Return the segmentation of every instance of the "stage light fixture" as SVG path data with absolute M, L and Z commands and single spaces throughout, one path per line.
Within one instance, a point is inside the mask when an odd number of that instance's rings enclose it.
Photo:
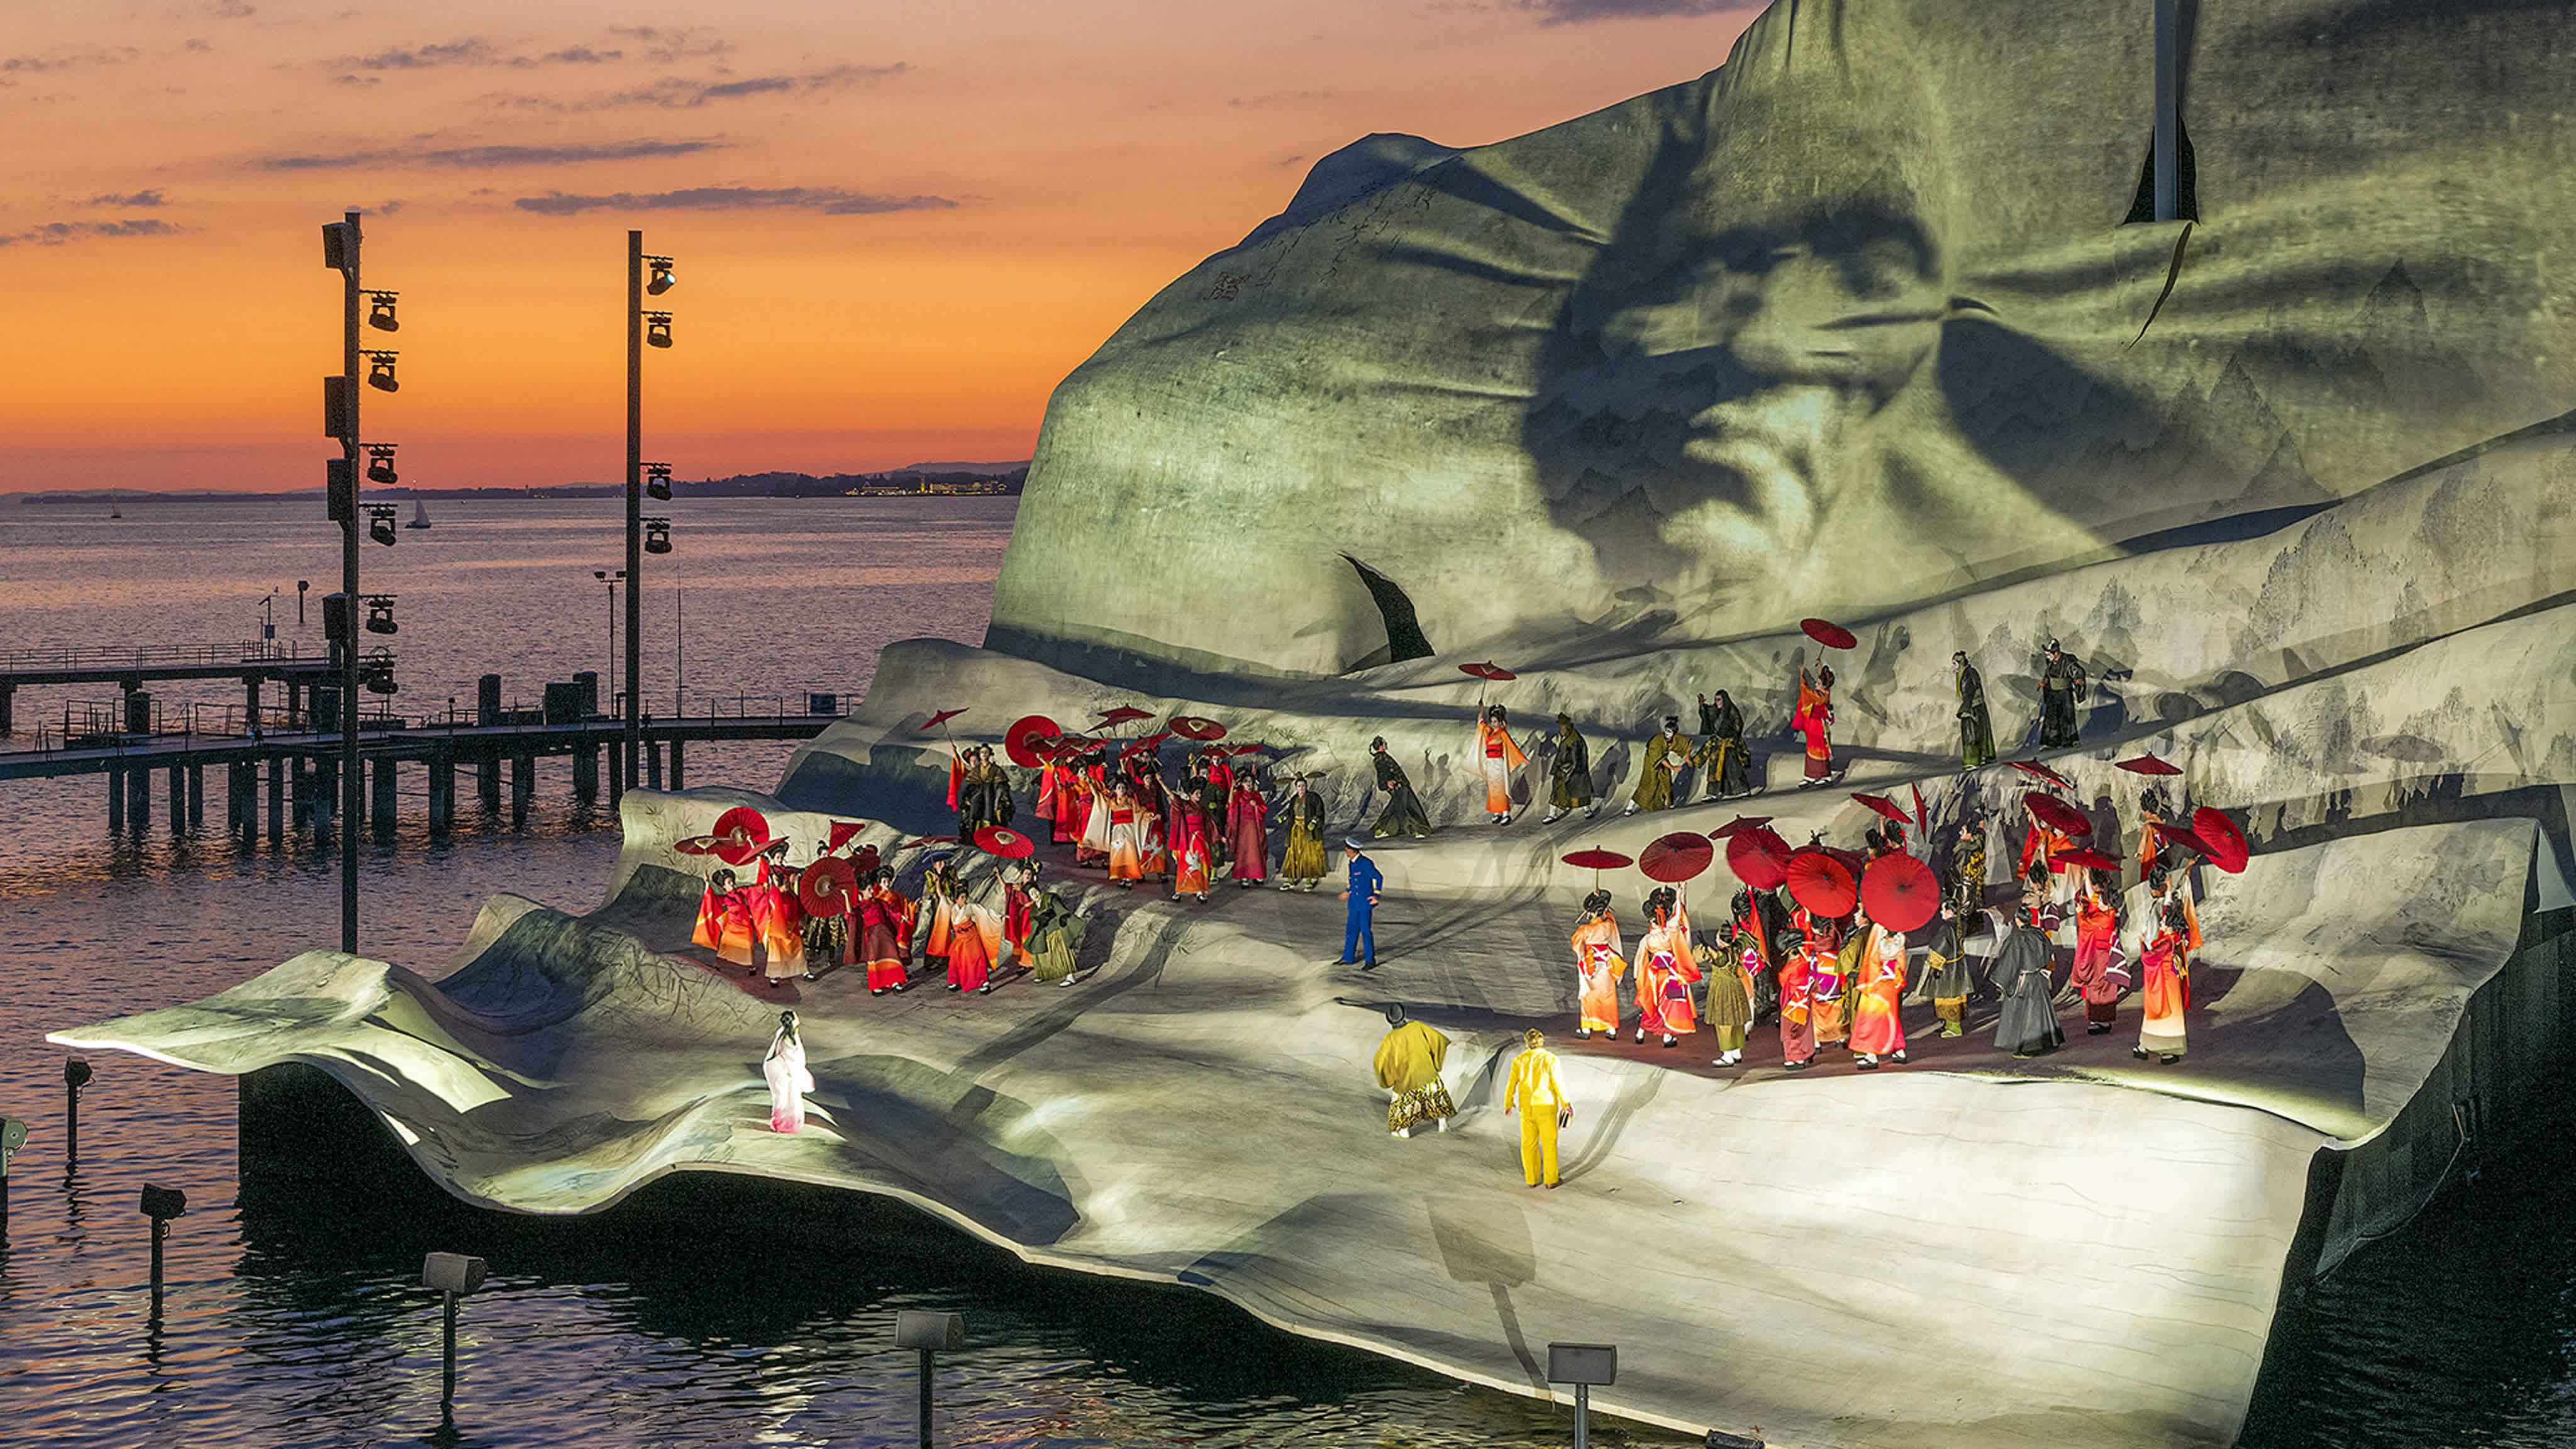
M 397 506 L 390 504 L 367 504 L 366 510 L 370 520 L 369 529 L 370 537 L 379 544 L 390 547 L 397 543 L 399 537 L 396 530 Z
M 390 393 L 397 392 L 399 388 L 395 360 L 398 354 L 391 350 L 373 350 L 363 353 L 369 360 L 368 386 Z
M 393 595 L 368 595 L 366 599 L 369 613 L 364 625 L 366 631 L 388 635 L 398 633 L 399 627 L 393 616 Z
M 645 314 L 647 322 L 645 341 L 650 346 L 666 349 L 672 346 L 671 312 L 649 312 Z
M 644 518 L 642 522 L 646 531 L 642 546 L 644 552 L 654 554 L 669 554 L 672 550 L 670 535 L 670 521 L 666 518 Z
M 367 479 L 378 484 L 391 485 L 398 483 L 399 477 L 394 465 L 398 444 L 369 444 L 364 446 L 370 460 L 366 473 Z
M 649 295 L 659 296 L 677 285 L 673 267 L 673 259 L 668 257 L 647 257 L 643 259 L 651 270 L 646 289 Z
M 646 494 L 656 500 L 669 501 L 673 496 L 671 484 L 672 468 L 668 463 L 651 463 L 645 465 L 647 476 L 644 488 Z
M 398 293 L 394 291 L 372 291 L 368 293 L 370 300 L 370 311 L 367 320 L 369 326 L 388 333 L 399 331 L 397 304 Z

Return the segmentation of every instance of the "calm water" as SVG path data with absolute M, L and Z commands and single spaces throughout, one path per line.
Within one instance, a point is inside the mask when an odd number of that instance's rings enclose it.
M 0 1257 L 0 1443 L 119 1446 L 356 1445 L 438 1442 L 438 1313 L 416 1284 L 423 1250 L 485 1255 L 497 1282 L 466 1305 L 456 1443 L 479 1445 L 866 1445 L 910 1443 L 914 1370 L 885 1343 L 896 1307 L 961 1310 L 974 1345 L 941 1373 L 942 1443 L 1008 1446 L 1541 1446 L 1567 1441 L 1563 1413 L 1267 1330 L 1204 1296 L 1036 1272 L 895 1206 L 726 1178 L 661 1184 L 600 1219 L 536 1220 L 463 1208 L 411 1173 L 370 1175 L 337 1190 L 237 1178 L 231 1081 L 107 1055 L 84 1099 L 80 1170 L 63 1166 L 61 1060 L 43 1031 L 211 994 L 337 933 L 337 862 L 297 848 L 239 850 L 215 836 L 108 836 L 98 782 L 0 782 L 0 1110 L 33 1126 L 10 1188 L 10 1241 Z M 2248 1445 L 2556 1446 L 2576 1442 L 2576 1245 L 2555 1206 L 2576 1183 L 2576 1161 L 2554 1157 L 2486 1180 L 2354 1260 L 2286 1313 L 2258 1393 Z M 646 700 L 861 689 L 882 643 L 915 635 L 979 639 L 1011 513 L 1009 500 L 916 502 L 674 502 L 678 553 L 648 562 Z M 293 580 L 336 586 L 336 536 L 303 505 L 129 506 L 125 520 L 0 503 L 0 650 L 97 637 L 197 642 L 255 636 L 260 599 L 281 585 L 280 636 L 293 637 Z M 441 708 L 488 669 L 528 686 L 604 665 L 607 595 L 589 573 L 618 563 L 616 503 L 572 500 L 440 506 L 435 528 L 367 552 L 368 588 L 398 595 L 403 709 Z M 398 842 L 368 849 L 366 949 L 394 961 L 437 967 L 485 898 L 507 889 L 577 911 L 594 904 L 617 851 L 612 820 L 571 805 L 560 762 L 547 763 L 525 827 L 484 822 L 432 847 L 412 797 Z M 191 1212 L 173 1225 L 163 1317 L 150 1319 L 139 1188 L 148 1179 L 187 1190 Z M 692 755 L 697 777 L 773 784 L 784 746 Z M 20 700 L 23 723 L 112 690 L 72 690 Z M 1673 1435 L 1595 1425 L 1604 1444 L 1681 1444 Z M 680 674 L 669 645 L 675 576 L 688 645 Z

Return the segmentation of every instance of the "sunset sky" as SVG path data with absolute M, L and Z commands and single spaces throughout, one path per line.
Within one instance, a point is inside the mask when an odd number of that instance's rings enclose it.
M 558 0 L 343 5 L 279 0 L 112 0 L 96 5 L 12 5 L 0 28 L 0 118 L 12 140 L 0 205 L 0 287 L 11 323 L 0 363 L 0 491 L 93 486 L 283 488 L 320 482 L 319 377 L 339 366 L 339 278 L 322 268 L 317 227 L 353 206 L 367 213 L 366 283 L 402 291 L 401 394 L 369 393 L 369 437 L 402 443 L 405 481 L 433 487 L 615 479 L 622 455 L 624 231 L 679 259 L 675 349 L 647 354 L 647 451 L 689 477 L 766 470 L 855 471 L 923 460 L 1026 458 L 1051 387 L 1163 284 L 1281 208 L 1316 158 L 1375 130 L 1466 147 L 1528 131 L 1715 68 L 1757 7 L 1728 0 L 764 0 L 724 7 Z

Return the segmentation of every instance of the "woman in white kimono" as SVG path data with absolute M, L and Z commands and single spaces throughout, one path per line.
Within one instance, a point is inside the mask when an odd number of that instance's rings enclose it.
M 815 1090 L 815 1082 L 808 1068 L 794 1011 L 781 1011 L 779 1027 L 764 1059 L 763 1070 L 770 1091 L 773 1131 L 789 1134 L 800 1129 L 804 1121 L 803 1093 Z

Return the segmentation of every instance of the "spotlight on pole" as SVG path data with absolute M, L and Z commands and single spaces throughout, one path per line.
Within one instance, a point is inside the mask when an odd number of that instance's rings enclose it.
M 394 465 L 398 444 L 366 444 L 365 449 L 370 459 L 366 472 L 367 479 L 375 483 L 389 486 L 398 483 L 399 477 Z
M 652 498 L 661 501 L 669 501 L 673 496 L 671 483 L 673 469 L 668 463 L 650 463 L 645 465 L 647 477 L 644 487 L 645 493 Z
M 667 349 L 672 346 L 672 312 L 646 312 L 645 316 L 647 324 L 645 342 L 652 347 Z
M 951 1312 L 897 1311 L 895 1337 L 897 1348 L 913 1348 L 920 1354 L 918 1435 L 921 1449 L 932 1449 L 932 1394 L 935 1352 L 956 1350 L 963 1346 L 962 1316 Z
M 646 532 L 642 544 L 643 551 L 652 554 L 667 554 L 673 551 L 670 536 L 670 522 L 668 518 L 649 517 L 642 520 Z
M 394 291 L 369 291 L 370 309 L 367 319 L 368 325 L 378 330 L 390 333 L 398 331 L 397 304 L 398 293 Z
M 1548 1347 L 1548 1381 L 1552 1384 L 1572 1384 L 1575 1388 L 1573 1449 L 1588 1449 L 1588 1389 L 1593 1386 L 1609 1386 L 1615 1383 L 1617 1368 L 1617 1350 L 1614 1345 L 1596 1344 L 1550 1343 Z
M 398 506 L 391 504 L 369 504 L 364 506 L 369 517 L 369 536 L 377 543 L 389 547 L 397 544 L 396 520 L 398 513 Z
M 399 390 L 395 360 L 399 353 L 392 350 L 369 350 L 362 353 L 369 361 L 368 386 L 393 394 Z
M 369 692 L 381 695 L 397 694 L 399 687 L 393 676 L 394 663 L 389 651 L 379 651 L 365 660 L 361 678 L 363 687 Z
M 672 258 L 647 256 L 644 260 L 650 270 L 646 290 L 649 295 L 660 296 L 677 285 Z
M 363 627 L 368 631 L 388 635 L 398 633 L 399 627 L 393 616 L 394 595 L 367 595 L 368 616 Z
M 442 1395 L 442 1415 L 451 1411 L 456 1387 L 456 1332 L 458 1299 L 479 1290 L 487 1280 L 486 1262 L 478 1257 L 433 1251 L 425 1256 L 422 1281 L 424 1287 L 441 1294 L 444 1308 L 444 1365 Z
M 186 1212 L 186 1197 L 184 1191 L 157 1184 L 146 1183 L 140 1194 L 140 1211 L 151 1220 L 150 1287 L 152 1302 L 152 1316 L 157 1319 L 163 1294 L 163 1245 L 170 1221 Z

